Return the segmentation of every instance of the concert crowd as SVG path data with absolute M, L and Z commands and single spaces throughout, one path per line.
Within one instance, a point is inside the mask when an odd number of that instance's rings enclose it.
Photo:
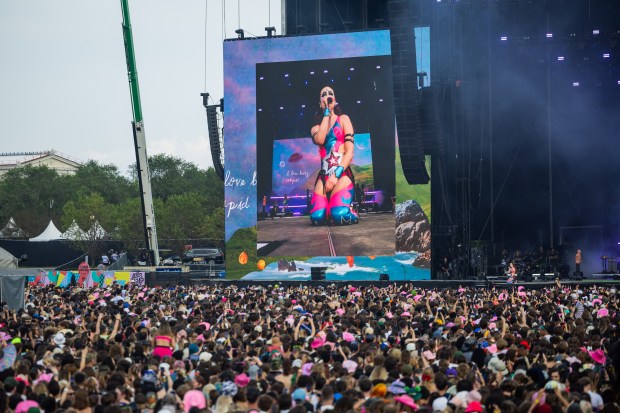
M 0 318 L 0 411 L 23 413 L 77 412 L 81 413 L 154 412 L 344 413 L 479 412 L 539 413 L 558 412 L 619 412 L 617 371 L 620 360 L 617 347 L 620 316 L 616 287 L 569 287 L 559 283 L 537 291 L 517 287 L 506 290 L 465 288 L 421 289 L 408 284 L 358 288 L 343 285 L 283 287 L 277 284 L 242 288 L 228 285 L 158 288 L 133 285 L 93 289 L 41 287 L 27 288 L 25 308 L 16 312 L 3 309 Z

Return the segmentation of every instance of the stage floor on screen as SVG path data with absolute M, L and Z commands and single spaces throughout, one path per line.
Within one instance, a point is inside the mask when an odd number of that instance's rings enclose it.
M 257 221 L 258 233 L 257 243 L 265 245 L 257 251 L 259 256 L 283 257 L 290 256 L 344 256 L 393 255 L 395 251 L 395 223 L 393 213 L 362 214 L 359 224 L 340 226 L 311 226 L 309 217 L 305 216 L 261 220 Z

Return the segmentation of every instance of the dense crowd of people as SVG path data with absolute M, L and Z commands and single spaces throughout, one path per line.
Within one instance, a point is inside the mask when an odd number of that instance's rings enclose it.
M 357 288 L 345 285 L 284 287 L 277 285 L 241 288 L 225 285 L 165 288 L 150 288 L 134 285 L 90 289 L 43 287 L 28 288 L 25 308 L 14 312 L 4 307 L 0 315 L 0 411 L 20 413 L 55 412 L 101 413 L 134 412 L 181 412 L 316 413 L 479 412 L 539 413 L 556 412 L 618 412 L 617 348 L 620 314 L 616 287 L 570 287 L 559 284 L 540 290 L 486 288 L 420 289 L 410 284 Z

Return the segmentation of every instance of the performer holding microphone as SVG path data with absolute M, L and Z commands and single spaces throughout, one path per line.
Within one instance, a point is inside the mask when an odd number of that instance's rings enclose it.
M 316 124 L 312 127 L 311 132 L 313 143 L 318 146 L 321 159 L 321 169 L 315 183 L 314 192 L 311 202 L 310 218 L 313 225 L 321 225 L 330 221 L 337 225 L 355 224 L 359 222 L 359 217 L 351 208 L 351 203 L 354 197 L 354 179 L 350 165 L 353 159 L 354 151 L 354 131 L 350 118 L 343 113 L 336 100 L 332 87 L 326 86 L 320 92 L 320 113 L 316 120 Z

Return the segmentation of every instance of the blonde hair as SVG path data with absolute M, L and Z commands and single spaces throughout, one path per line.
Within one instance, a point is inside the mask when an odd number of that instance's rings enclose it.
M 372 371 L 369 377 L 370 382 L 371 381 L 380 380 L 386 380 L 388 376 L 388 373 L 384 366 L 380 365 L 376 365 Z
M 217 400 L 214 409 L 214 413 L 228 413 L 230 410 L 232 403 L 232 398 L 226 395 L 222 395 L 217 398 Z

